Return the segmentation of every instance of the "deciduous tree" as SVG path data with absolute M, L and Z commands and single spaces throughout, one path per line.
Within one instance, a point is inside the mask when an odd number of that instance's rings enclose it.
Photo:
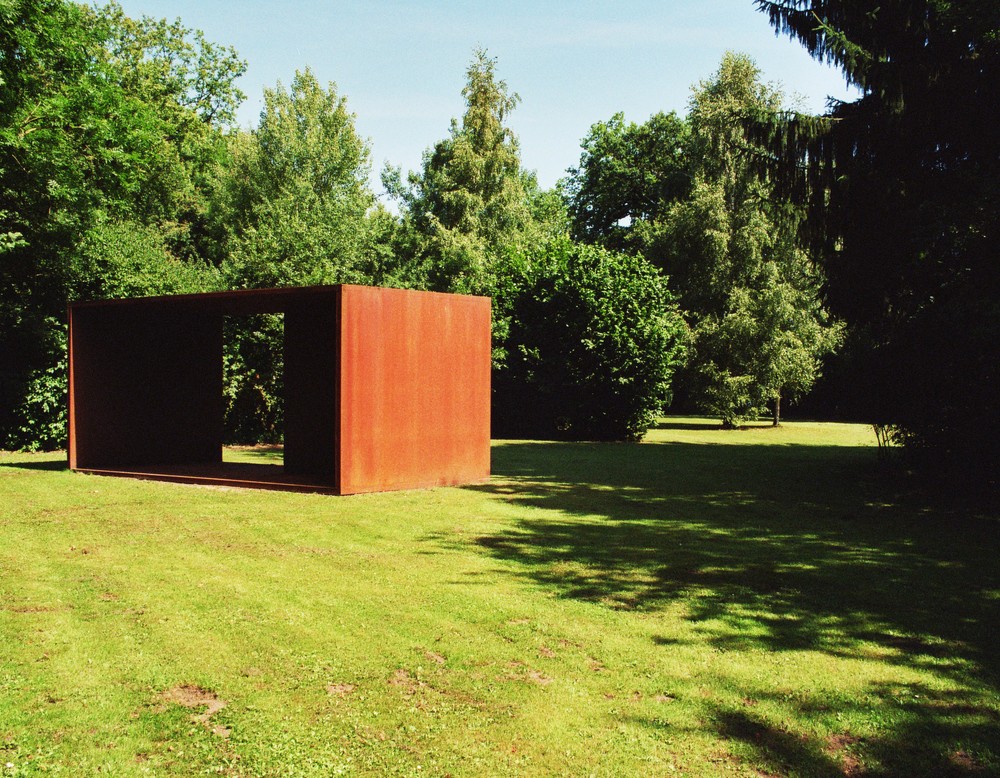
M 701 409 L 721 418 L 725 426 L 734 426 L 770 407 L 777 425 L 782 397 L 796 398 L 810 389 L 819 373 L 821 357 L 838 346 L 842 329 L 831 322 L 819 299 L 820 273 L 797 242 L 802 210 L 787 200 L 776 197 L 772 187 L 750 163 L 755 150 L 746 143 L 740 123 L 748 113 L 770 113 L 781 108 L 781 93 L 760 81 L 758 68 L 747 56 L 730 53 L 724 57 L 717 73 L 695 89 L 688 119 L 692 133 L 688 146 L 692 184 L 690 196 L 674 201 L 659 220 L 639 222 L 635 228 L 641 243 L 669 272 L 692 327 L 692 344 L 687 372 L 688 385 Z
M 207 179 L 222 147 L 222 134 L 241 96 L 234 83 L 244 66 L 230 48 L 215 46 L 178 24 L 128 19 L 115 4 L 95 8 L 60 0 L 6 0 L 0 4 L 0 253 L 0 445 L 30 445 L 18 430 L 54 428 L 47 420 L 25 426 L 26 398 L 32 395 L 33 376 L 49 375 L 59 358 L 58 333 L 68 300 L 80 295 L 100 297 L 123 291 L 113 278 L 106 287 L 86 251 L 112 233 L 144 238 L 121 243 L 110 262 L 120 267 L 151 259 L 176 273 L 140 272 L 134 280 L 155 278 L 158 290 L 171 278 L 184 285 L 198 272 L 204 247 Z M 162 250 L 190 267 L 161 263 Z M 120 254 L 131 247 L 138 253 L 128 258 Z
M 231 162 L 224 171 L 214 217 L 226 236 L 222 276 L 229 289 L 369 282 L 375 266 L 369 216 L 375 200 L 368 186 L 369 148 L 356 131 L 355 120 L 333 82 L 323 86 L 309 68 L 296 72 L 288 89 L 281 85 L 264 90 L 264 105 L 257 128 L 230 137 Z M 281 437 L 283 410 L 281 379 L 283 360 L 283 330 L 280 316 L 253 316 L 228 321 L 224 365 L 227 439 L 237 442 L 276 441 Z
M 686 340 L 686 327 L 662 274 L 643 258 L 574 242 L 565 236 L 515 250 L 498 268 L 494 315 L 500 319 L 497 341 L 501 354 L 494 375 L 494 431 L 499 435 L 572 439 L 635 440 L 642 437 L 669 400 L 671 378 L 681 360 Z
M 578 167 L 572 168 L 562 184 L 572 219 L 573 237 L 620 250 L 642 251 L 646 247 L 636 240 L 637 234 L 630 227 L 645 222 L 656 222 L 671 203 L 688 195 L 691 185 L 689 129 L 686 121 L 672 112 L 656 114 L 643 124 L 627 123 L 620 112 L 607 121 L 595 123 L 582 142 L 583 151 Z
M 233 141 L 233 162 L 228 176 L 229 204 L 225 216 L 231 228 L 224 273 L 228 286 L 247 288 L 363 281 L 362 264 L 367 212 L 375 202 L 367 184 L 370 154 L 366 143 L 357 133 L 353 117 L 334 83 L 323 87 L 309 69 L 297 71 L 288 90 L 281 85 L 264 91 L 264 105 L 258 127 Z

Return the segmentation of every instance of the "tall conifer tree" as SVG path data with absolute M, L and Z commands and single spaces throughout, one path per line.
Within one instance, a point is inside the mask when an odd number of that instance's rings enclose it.
M 856 100 L 833 105 L 827 117 L 759 117 L 754 134 L 767 142 L 771 153 L 770 173 L 796 196 L 809 202 L 809 233 L 824 257 L 831 306 L 852 325 L 855 358 L 851 384 L 864 417 L 928 454 L 936 467 L 950 461 L 949 475 L 974 475 L 979 482 L 995 484 L 1000 458 L 1000 394 L 995 390 L 1000 366 L 1000 267 L 997 247 L 1000 243 L 1000 147 L 995 109 L 1000 99 L 1000 5 L 990 0 L 891 0 L 876 7 L 836 0 L 757 1 L 778 32 L 800 41 L 815 58 L 836 64 L 862 95 Z
M 514 244 L 531 222 L 530 196 L 534 182 L 521 171 L 518 140 L 505 122 L 520 100 L 517 94 L 510 92 L 505 82 L 496 78 L 496 60 L 478 49 L 467 71 L 467 81 L 462 93 L 467 107 L 461 121 L 452 120 L 449 136 L 424 153 L 422 172 L 410 174 L 405 184 L 399 170 L 387 170 L 383 178 L 389 192 L 400 200 L 419 240 L 418 254 L 427 267 L 431 286 L 440 289 L 460 291 L 483 291 L 493 262 L 505 247 Z

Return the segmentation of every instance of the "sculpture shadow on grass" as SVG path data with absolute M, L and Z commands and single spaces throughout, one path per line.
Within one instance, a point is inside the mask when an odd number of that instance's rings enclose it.
M 0 467 L 31 470 L 38 471 L 49 471 L 54 472 L 68 470 L 69 467 L 67 459 L 48 459 L 35 461 L 27 460 L 6 461 L 0 458 Z

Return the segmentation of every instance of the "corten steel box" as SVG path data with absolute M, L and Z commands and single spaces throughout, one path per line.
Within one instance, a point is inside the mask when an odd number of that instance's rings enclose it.
M 69 308 L 69 465 L 76 471 L 180 481 L 315 491 L 343 494 L 482 482 L 490 473 L 490 298 L 346 285 L 333 286 L 239 291 L 71 304 Z M 222 464 L 223 407 L 222 382 L 223 317 L 259 313 L 284 314 L 284 466 Z

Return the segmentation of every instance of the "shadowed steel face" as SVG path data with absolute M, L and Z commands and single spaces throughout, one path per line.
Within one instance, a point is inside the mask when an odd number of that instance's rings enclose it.
M 72 304 L 70 308 L 70 405 L 69 464 L 73 470 L 167 480 L 327 492 L 342 494 L 478 482 L 489 478 L 490 306 L 489 298 L 344 285 L 338 286 L 256 290 Z M 285 320 L 285 465 L 262 470 L 222 463 L 222 317 L 249 313 L 284 313 Z

